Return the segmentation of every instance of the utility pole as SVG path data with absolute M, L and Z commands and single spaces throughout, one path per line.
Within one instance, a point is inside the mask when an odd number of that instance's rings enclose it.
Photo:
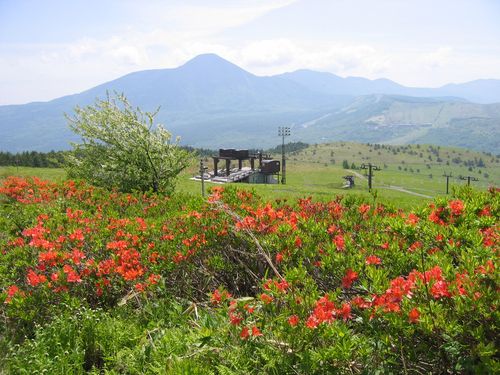
M 288 127 L 279 127 L 278 130 L 278 135 L 282 137 L 282 175 L 281 182 L 282 184 L 286 184 L 286 168 L 285 149 L 285 145 L 284 141 L 286 136 L 290 136 L 290 128 Z
M 449 180 L 452 176 L 452 174 L 445 174 L 447 173 L 443 174 L 443 177 L 446 177 L 446 194 L 449 194 Z
M 462 180 L 467 180 L 467 186 L 470 186 L 470 182 L 473 181 L 479 181 L 478 179 L 472 176 L 459 176 L 459 179 Z
M 201 190 L 203 198 L 205 195 L 204 176 L 205 170 L 208 168 L 203 165 L 203 159 L 200 159 L 200 168 L 201 186 Z
M 361 169 L 368 169 L 368 183 L 369 191 L 371 191 L 372 187 L 372 183 L 373 171 L 377 171 L 382 170 L 377 166 L 370 164 L 372 163 L 364 164 L 364 162 L 361 166 Z

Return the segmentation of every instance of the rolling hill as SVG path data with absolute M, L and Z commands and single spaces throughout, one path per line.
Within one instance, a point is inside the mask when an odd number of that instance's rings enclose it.
M 448 98 L 420 98 L 379 94 L 359 97 L 353 100 L 349 105 L 321 117 L 314 121 L 301 124 L 295 127 L 294 132 L 301 139 L 308 142 L 343 140 L 353 140 L 361 142 L 371 142 L 393 144 L 410 144 L 421 143 L 456 146 L 498 153 L 500 149 L 500 104 L 479 104 Z
M 359 96 L 373 94 L 383 94 L 407 96 L 420 97 L 450 97 L 461 98 L 472 102 L 484 104 L 495 103 L 500 102 L 500 80 L 490 79 L 482 79 L 460 84 L 450 84 L 437 88 L 424 88 L 406 87 L 399 84 L 388 79 L 378 79 L 372 80 L 360 77 L 349 77 L 343 78 L 327 72 L 318 72 L 310 70 L 298 70 L 294 72 L 279 75 L 277 76 L 297 83 L 313 91 L 329 94 Z
M 460 146 L 499 153 L 500 113 L 499 104 L 477 104 L 467 101 L 476 98 L 480 101 L 500 100 L 500 81 L 490 80 L 476 81 L 460 85 L 448 85 L 438 89 L 420 89 L 408 88 L 386 79 L 370 80 L 355 77 L 341 78 L 329 73 L 302 71 L 267 77 L 256 76 L 213 54 L 199 55 L 178 68 L 151 70 L 135 72 L 80 93 L 45 102 L 0 106 L 0 149 L 8 151 L 66 149 L 75 138 L 67 127 L 64 113 L 70 114 L 75 106 L 83 106 L 93 103 L 96 98 L 104 98 L 107 92 L 124 92 L 132 104 L 151 111 L 161 106 L 157 121 L 163 123 L 175 135 L 181 135 L 182 143 L 200 147 L 268 147 L 277 144 L 276 126 L 287 125 L 293 127 L 292 140 L 303 140 L 309 142 L 321 142 L 327 140 L 346 140 L 385 143 L 432 143 Z

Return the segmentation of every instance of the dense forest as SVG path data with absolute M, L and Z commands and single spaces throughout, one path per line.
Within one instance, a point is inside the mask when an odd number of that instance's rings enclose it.
M 19 153 L 13 153 L 0 151 L 0 166 L 17 166 L 34 167 L 57 168 L 62 167 L 64 163 L 65 155 L 68 151 L 51 151 L 46 153 L 34 151 L 26 151 Z
M 65 156 L 68 155 L 69 151 L 51 151 L 46 153 L 34 151 L 26 151 L 18 153 L 15 153 L 0 151 L 0 166 L 16 166 L 33 167 L 56 168 L 60 168 L 64 166 L 65 162 Z M 200 157 L 208 157 L 217 154 L 218 151 L 209 149 L 200 148 L 196 148 L 189 146 L 183 146 L 182 148 L 195 154 Z M 308 147 L 309 145 L 303 142 L 293 142 L 286 144 L 286 152 L 292 152 L 299 151 Z M 281 144 L 271 149 L 264 151 L 267 153 L 281 153 Z

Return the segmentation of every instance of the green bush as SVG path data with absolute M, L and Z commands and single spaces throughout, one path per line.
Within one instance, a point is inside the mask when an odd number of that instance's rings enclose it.
M 109 97 L 105 100 L 97 100 L 95 104 L 85 108 L 75 107 L 75 115 L 67 117 L 71 129 L 82 138 L 82 143 L 73 143 L 73 151 L 68 158 L 66 166 L 69 178 L 81 178 L 101 187 L 117 187 L 122 191 L 129 192 L 133 190 L 171 192 L 174 186 L 175 179 L 179 173 L 190 164 L 190 155 L 186 150 L 179 147 L 178 143 L 179 139 L 171 143 L 171 134 L 160 125 L 154 125 L 154 118 L 157 113 L 145 112 L 133 107 L 123 95 L 119 95 L 114 98 Z
M 327 203 L 311 200 L 265 202 L 252 192 L 231 187 L 213 187 L 208 200 L 185 195 L 125 194 L 67 181 L 56 185 L 35 179 L 8 178 L 0 189 L 0 313 L 4 319 L 0 329 L 1 369 L 9 373 L 82 373 L 86 371 L 117 373 L 323 374 L 328 373 L 436 373 L 444 371 L 462 373 L 494 373 L 499 370 L 496 345 L 499 324 L 497 259 L 500 195 L 497 189 L 482 193 L 466 188 L 456 191 L 453 199 L 438 198 L 431 204 L 409 212 L 352 196 L 340 196 Z

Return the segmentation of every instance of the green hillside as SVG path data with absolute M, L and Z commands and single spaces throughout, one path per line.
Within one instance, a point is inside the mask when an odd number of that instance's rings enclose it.
M 373 184 L 378 200 L 386 203 L 397 204 L 403 207 L 412 207 L 428 200 L 433 197 L 445 195 L 446 189 L 446 179 L 444 173 L 453 175 L 449 181 L 449 190 L 467 184 L 467 180 L 461 180 L 458 176 L 470 176 L 479 180 L 470 182 L 472 186 L 481 190 L 500 185 L 500 156 L 458 148 L 426 145 L 413 145 L 399 146 L 335 142 L 336 143 L 312 145 L 302 151 L 287 153 L 287 185 L 247 185 L 268 199 L 313 196 L 318 199 L 329 199 L 336 195 L 350 194 L 372 199 L 367 187 L 366 170 L 359 169 L 360 165 L 371 163 L 382 168 L 374 173 Z M 200 194 L 200 183 L 188 179 L 197 172 L 198 162 L 179 179 L 179 189 L 196 194 Z M 345 175 L 355 175 L 355 189 L 344 189 Z M 205 159 L 206 166 L 212 168 L 210 157 Z M 280 159 L 282 155 L 276 154 L 275 158 Z M 349 169 L 343 168 L 347 162 Z
M 500 153 L 500 104 L 476 104 L 467 101 L 467 90 L 462 90 L 459 98 L 451 91 L 411 90 L 387 80 L 369 80 L 358 78 L 341 78 L 313 72 L 298 77 L 294 74 L 262 77 L 254 75 L 215 55 L 201 55 L 177 68 L 150 70 L 132 73 L 80 93 L 45 102 L 0 106 L 0 150 L 15 152 L 29 150 L 43 151 L 69 149 L 69 141 L 75 141 L 76 137 L 68 128 L 64 113 L 71 114 L 76 106 L 84 107 L 112 92 L 124 93 L 133 105 L 150 112 L 160 107 L 156 121 L 163 124 L 186 145 L 205 148 L 233 147 L 246 148 L 267 148 L 274 146 L 277 126 L 291 126 L 293 140 L 317 143 L 339 140 L 361 142 L 400 144 L 425 143 L 464 147 L 496 153 Z M 498 89 L 493 82 L 486 91 L 494 96 Z M 479 88 L 473 85 L 470 90 L 476 92 Z
M 372 201 L 372 197 L 338 196 L 332 167 L 304 163 L 291 165 L 290 184 L 274 187 L 284 193 L 281 199 L 266 199 L 239 186 L 217 186 L 206 199 L 177 192 L 167 197 L 161 194 L 125 193 L 93 187 L 82 181 L 54 182 L 13 177 L 0 182 L 0 316 L 0 374 L 286 374 L 439 374 L 443 373 L 498 374 L 498 262 L 500 192 L 460 189 L 452 196 L 436 198 L 411 207 Z M 308 191 L 322 189 L 321 199 L 294 199 L 295 187 Z M 305 155 L 317 157 L 319 152 L 313 146 Z
M 373 185 L 378 200 L 385 203 L 397 204 L 403 207 L 412 207 L 427 201 L 432 197 L 444 195 L 446 191 L 446 179 L 443 174 L 453 175 L 449 181 L 449 189 L 465 185 L 468 180 L 461 180 L 458 176 L 470 176 L 479 180 L 470 182 L 472 186 L 480 190 L 485 190 L 492 186 L 500 186 L 500 155 L 496 155 L 459 148 L 425 145 L 413 145 L 399 146 L 342 142 L 311 145 L 304 150 L 287 153 L 287 185 L 242 185 L 242 187 L 253 189 L 268 199 L 286 199 L 313 196 L 317 199 L 325 200 L 337 195 L 350 194 L 372 199 L 367 187 L 366 170 L 359 169 L 360 165 L 371 163 L 382 169 L 374 172 Z M 46 168 L 0 167 L 0 180 L 10 175 L 27 176 L 32 175 L 51 180 L 60 180 L 66 175 L 62 169 Z M 182 173 L 178 181 L 178 191 L 199 195 L 201 190 L 200 182 L 189 180 L 199 169 L 199 160 L 194 160 L 190 168 Z M 355 186 L 352 190 L 344 188 L 346 175 L 355 175 Z M 206 164 L 209 168 L 213 168 L 211 158 L 204 158 Z M 281 159 L 281 154 L 274 154 L 274 158 Z
M 330 140 L 341 140 L 373 143 L 406 144 L 428 143 L 469 148 L 496 153 L 500 152 L 500 104 L 490 104 L 486 105 L 471 103 L 451 98 L 423 98 L 381 95 L 370 95 L 356 98 L 353 102 L 339 110 L 329 113 L 312 121 L 294 126 L 293 131 L 299 138 L 309 142 L 322 142 Z

